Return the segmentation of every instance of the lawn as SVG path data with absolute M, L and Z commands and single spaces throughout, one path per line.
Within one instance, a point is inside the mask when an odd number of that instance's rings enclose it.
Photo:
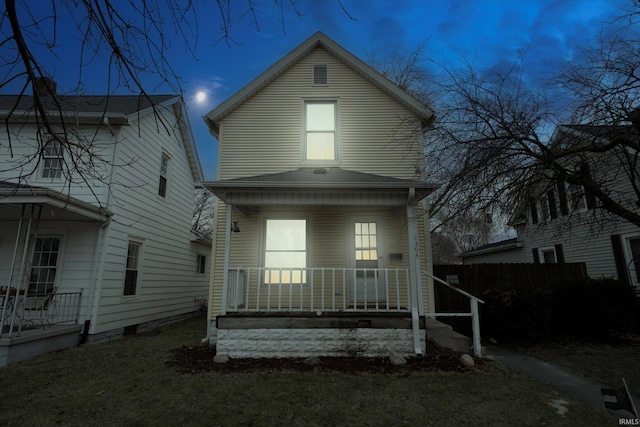
M 196 346 L 205 334 L 205 320 L 201 317 L 163 328 L 157 332 L 127 338 L 114 342 L 69 349 L 0 369 L 0 425 L 15 426 L 78 425 L 119 425 L 304 426 L 442 426 L 473 426 L 528 425 L 533 426 L 614 425 L 615 420 L 603 412 L 571 400 L 564 395 L 492 363 L 485 369 L 461 373 L 366 374 L 280 372 L 218 373 L 179 374 L 165 363 L 171 356 L 172 350 L 184 346 Z M 560 400 L 567 401 L 568 412 L 561 416 L 552 404 Z
M 638 364 L 640 360 L 640 337 L 629 337 L 625 340 L 619 339 L 612 343 L 597 343 L 568 339 L 548 342 L 543 345 L 534 345 L 520 350 L 524 352 L 556 365 L 581 374 L 598 382 L 614 387 L 622 387 L 621 378 L 624 378 L 634 396 L 640 396 L 640 368 Z

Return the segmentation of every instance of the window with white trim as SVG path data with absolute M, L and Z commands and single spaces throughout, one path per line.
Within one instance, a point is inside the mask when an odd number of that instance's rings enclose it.
M 265 224 L 265 247 L 264 252 L 265 284 L 291 283 L 296 284 L 306 284 L 307 252 L 307 219 L 266 219 Z
M 204 274 L 206 271 L 206 255 L 202 254 L 197 254 L 197 267 L 196 271 L 200 274 Z
M 28 293 L 51 293 L 55 287 L 55 283 L 58 261 L 61 248 L 61 242 L 62 238 L 59 236 L 40 236 L 35 239 L 28 288 Z
M 167 187 L 169 172 L 169 164 L 170 160 L 169 156 L 162 152 L 161 164 L 160 169 L 159 180 L 158 195 L 164 198 L 166 197 Z
M 43 164 L 42 169 L 42 178 L 57 179 L 61 178 L 64 159 L 62 147 L 59 141 L 51 139 L 46 144 L 42 153 Z
M 586 210 L 587 206 L 586 200 L 585 193 L 583 186 L 576 184 L 568 184 L 567 189 L 567 194 L 570 207 L 573 212 L 577 212 L 581 211 Z
M 139 272 L 140 258 L 142 253 L 141 249 L 143 244 L 133 241 L 129 241 L 128 244 L 126 261 L 125 272 L 124 287 L 123 296 L 135 296 L 138 290 Z
M 539 254 L 540 262 L 543 263 L 557 263 L 557 261 L 556 252 L 554 247 L 549 247 L 545 248 L 540 248 L 539 250 Z
M 336 128 L 337 118 L 337 103 L 334 99 L 330 101 L 305 101 L 304 106 L 305 127 L 304 132 L 304 160 L 316 161 L 337 160 L 337 132 Z

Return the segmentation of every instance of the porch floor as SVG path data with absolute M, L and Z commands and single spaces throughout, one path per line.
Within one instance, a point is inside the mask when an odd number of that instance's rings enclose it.
M 80 338 L 80 333 L 82 329 L 82 325 L 52 325 L 45 328 L 32 328 L 20 331 L 20 334 L 14 333 L 12 337 L 8 338 L 8 333 L 3 333 L 0 337 L 0 367 L 4 366 L 34 357 L 45 353 L 60 350 L 72 346 L 78 345 Z

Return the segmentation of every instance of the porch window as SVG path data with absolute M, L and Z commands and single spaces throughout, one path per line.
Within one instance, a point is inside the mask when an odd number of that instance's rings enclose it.
M 305 104 L 305 133 L 304 160 L 336 160 L 337 147 L 336 128 L 336 101 L 307 101 Z
M 264 259 L 265 273 L 265 284 L 289 283 L 306 284 L 307 251 L 306 234 L 307 221 L 303 219 L 267 219 L 266 224 L 265 253 Z
M 141 253 L 141 243 L 129 241 L 128 245 L 126 262 L 124 286 L 124 290 L 123 294 L 126 296 L 136 295 L 139 273 L 139 260 Z
M 162 154 L 159 180 L 158 195 L 164 198 L 166 197 L 167 186 L 169 169 L 169 163 L 170 159 L 169 156 L 164 153 Z
M 55 286 L 55 280 L 60 249 L 61 237 L 48 236 L 46 237 L 37 237 L 35 241 L 28 290 L 29 293 L 51 293 Z
M 43 160 L 42 177 L 45 178 L 56 179 L 61 178 L 63 162 L 64 161 L 62 148 L 59 142 L 55 140 L 51 140 L 47 142 L 42 153 Z

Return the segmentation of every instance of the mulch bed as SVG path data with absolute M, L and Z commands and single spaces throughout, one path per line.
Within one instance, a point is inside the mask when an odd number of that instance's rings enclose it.
M 232 359 L 223 364 L 214 362 L 214 357 L 216 353 L 215 347 L 204 346 L 184 347 L 173 350 L 166 365 L 180 373 L 196 373 L 207 372 L 230 373 L 265 372 L 301 372 L 326 373 L 335 372 L 351 374 L 402 374 L 434 372 L 452 372 L 461 373 L 488 369 L 489 361 L 475 358 L 475 368 L 465 367 L 460 361 L 460 354 L 454 353 L 447 353 L 427 354 L 421 357 L 408 358 L 406 364 L 397 366 L 390 363 L 388 358 L 348 357 L 320 357 L 320 363 L 315 366 L 310 366 L 304 363 L 305 358 L 283 358 L 279 359 L 263 358 Z

